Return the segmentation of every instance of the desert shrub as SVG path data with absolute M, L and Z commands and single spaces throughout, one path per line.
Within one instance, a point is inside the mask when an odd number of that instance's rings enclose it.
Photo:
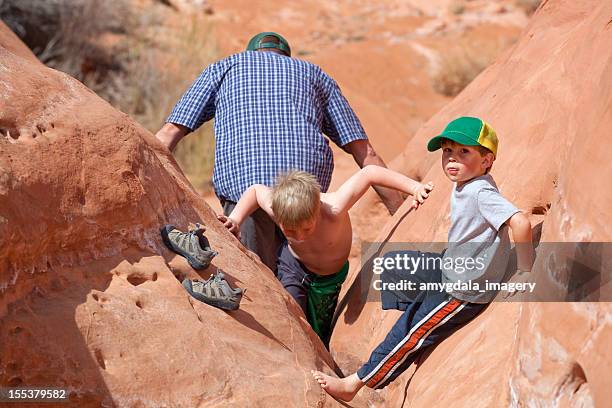
M 508 45 L 506 42 L 494 41 L 481 41 L 475 42 L 464 39 L 459 41 L 454 45 L 446 49 L 440 53 L 440 62 L 438 68 L 432 78 L 432 85 L 435 90 L 440 93 L 447 96 L 455 96 L 460 92 L 488 66 L 492 63 L 496 56 Z
M 133 58 L 128 70 L 130 77 L 125 79 L 129 95 L 118 99 L 118 106 L 124 105 L 122 110 L 129 113 L 152 132 L 157 131 L 181 96 L 206 66 L 217 58 L 217 51 L 211 33 L 210 26 L 200 17 L 194 15 L 184 18 L 182 30 L 173 35 L 158 49 L 152 52 L 149 43 L 155 42 L 159 35 L 156 29 L 147 32 L 148 41 L 141 41 L 131 49 L 136 54 L 140 54 L 139 58 Z M 179 143 L 174 153 L 179 164 L 194 186 L 201 192 L 209 190 L 214 158 L 214 136 L 211 121 L 186 137 Z M 159 60 L 165 61 L 165 66 L 160 69 Z
M 151 120 L 158 121 L 159 116 L 163 121 L 179 98 L 206 66 L 216 58 L 218 54 L 208 25 L 202 23 L 200 18 L 194 16 L 189 20 L 185 21 L 185 28 L 176 38 L 172 53 L 176 65 L 173 69 L 176 74 L 164 77 L 162 86 L 164 93 L 158 95 L 158 102 L 154 109 L 150 110 L 151 114 L 148 119 L 143 119 L 144 124 Z M 174 154 L 181 167 L 194 186 L 201 192 L 210 190 L 214 158 L 214 143 L 213 122 L 209 122 L 183 139 L 178 145 Z M 159 127 L 159 123 L 154 123 Z
M 208 23 L 196 15 L 181 16 L 185 22 L 174 33 L 162 24 L 169 8 L 160 3 L 136 11 L 128 0 L 99 1 L 95 0 L 0 0 L 0 17 L 33 51 L 42 62 L 51 67 L 65 72 L 78 79 L 118 109 L 128 114 L 152 132 L 158 130 L 176 102 L 202 69 L 217 57 Z M 175 153 L 177 160 L 196 188 L 206 190 L 209 186 L 214 155 L 214 139 L 211 126 L 207 125 L 190 135 L 180 143 Z
M 465 5 L 461 2 L 457 1 L 455 1 L 450 4 L 449 9 L 451 13 L 456 15 L 460 15 L 464 13 L 466 9 Z
M 541 4 L 542 0 L 516 0 L 515 2 L 516 6 L 524 10 L 524 11 L 527 15 L 531 15 L 536 11 L 540 4 Z
M 117 0 L 110 2 L 87 0 L 0 0 L 0 17 L 32 50 L 42 62 L 49 66 L 63 71 L 86 83 L 104 82 L 110 73 L 122 70 L 119 51 L 103 46 L 100 40 L 106 34 L 115 35 L 126 34 L 127 30 L 135 25 L 130 19 L 134 16 L 127 11 L 129 7 L 125 0 Z

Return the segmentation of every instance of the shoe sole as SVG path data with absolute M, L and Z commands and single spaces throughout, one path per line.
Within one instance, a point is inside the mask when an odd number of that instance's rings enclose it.
M 198 270 L 206 269 L 208 266 L 201 263 L 194 258 L 189 254 L 183 251 L 179 248 L 174 246 L 169 237 L 169 232 L 176 228 L 171 225 L 166 225 L 160 229 L 160 233 L 163 241 L 166 246 L 172 251 L 184 257 L 192 268 Z
M 189 294 L 194 298 L 202 302 L 221 309 L 230 311 L 239 309 L 239 303 L 234 302 L 208 298 L 201 294 L 193 291 L 192 285 L 190 279 L 185 279 L 182 283 L 182 285 Z

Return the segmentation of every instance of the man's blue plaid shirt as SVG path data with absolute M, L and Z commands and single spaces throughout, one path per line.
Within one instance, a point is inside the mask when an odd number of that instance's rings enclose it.
M 193 131 L 210 119 L 215 118 L 214 128 L 216 143 L 213 183 L 217 197 L 237 202 L 243 192 L 253 184 L 273 185 L 278 173 L 291 169 L 303 170 L 316 176 L 325 192 L 329 186 L 333 169 L 333 158 L 329 143 L 323 133 L 339 146 L 367 137 L 358 119 L 341 92 L 336 82 L 314 64 L 270 52 L 247 51 L 230 56 L 207 67 L 177 103 L 167 121 L 186 126 Z

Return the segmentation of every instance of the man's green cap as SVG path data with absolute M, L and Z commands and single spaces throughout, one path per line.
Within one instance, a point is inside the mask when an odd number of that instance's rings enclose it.
M 462 145 L 473 146 L 481 146 L 487 148 L 497 157 L 498 139 L 496 133 L 490 125 L 478 118 L 472 117 L 461 117 L 450 122 L 441 134 L 431 139 L 428 143 L 427 147 L 428 151 L 432 152 L 440 148 L 443 139 L 448 139 Z
M 278 49 L 284 52 L 287 56 L 291 56 L 291 50 L 289 45 L 287 41 L 279 34 L 272 32 L 261 32 L 253 37 L 249 42 L 247 46 L 247 51 L 255 51 L 259 49 L 272 48 Z M 274 37 L 279 41 L 264 41 L 262 40 L 267 37 Z

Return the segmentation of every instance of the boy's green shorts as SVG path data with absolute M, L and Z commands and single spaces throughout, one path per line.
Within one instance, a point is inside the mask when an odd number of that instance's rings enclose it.
M 321 276 L 313 274 L 312 279 L 307 292 L 307 320 L 326 346 L 328 345 L 331 333 L 331 326 L 341 287 L 347 276 L 349 268 L 349 263 L 347 260 L 340 271 L 333 275 Z

